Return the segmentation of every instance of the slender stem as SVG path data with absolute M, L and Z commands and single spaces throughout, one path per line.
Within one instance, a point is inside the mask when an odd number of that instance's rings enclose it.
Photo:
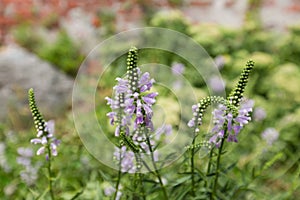
M 143 174 L 141 173 L 139 173 L 139 177 L 141 186 L 142 198 L 145 200 L 146 200 L 145 190 L 144 189 L 143 178 Z
M 194 172 L 195 174 L 194 169 L 195 171 L 194 164 L 194 153 L 195 139 L 195 135 L 192 142 L 191 157 L 191 174 L 192 186 L 191 195 L 194 196 L 195 196 L 195 185 Z
M 214 199 L 212 198 L 217 195 L 215 195 L 216 193 L 218 183 L 218 179 L 220 170 L 219 167 L 220 169 L 220 163 L 222 151 L 224 143 L 226 136 L 225 138 L 226 134 L 226 130 L 228 129 L 225 129 L 224 134 L 224 136 L 221 141 L 220 147 L 218 153 L 217 159 L 216 172 L 215 177 L 213 190 L 211 194 L 211 198 L 209 199 Z
M 52 200 L 55 200 L 53 189 L 52 185 L 53 183 L 52 179 L 53 175 L 51 169 L 51 152 L 50 145 L 47 145 L 48 157 L 48 162 L 47 169 L 48 167 L 48 172 L 49 178 L 48 176 L 49 185 L 49 189 L 50 195 Z
M 215 149 L 211 149 L 209 156 L 208 167 L 207 166 L 206 178 L 204 186 L 206 189 L 208 184 L 207 178 L 210 173 L 212 162 L 211 163 L 212 159 L 213 151 Z
M 137 172 L 134 174 L 137 175 L 139 183 L 138 183 L 137 187 L 139 187 L 142 194 L 142 198 L 145 200 L 146 199 L 144 187 L 143 180 L 143 175 L 144 174 L 140 173 L 141 165 L 141 161 L 142 163 L 141 157 L 139 153 L 135 153 L 135 157 L 137 164 Z
M 120 155 L 119 160 L 120 160 L 119 164 L 119 168 L 117 182 L 115 188 L 114 198 L 112 199 L 116 200 L 117 198 L 117 194 L 119 190 L 119 187 L 122 173 L 121 168 L 122 158 L 122 154 L 120 150 Z
M 169 199 L 168 196 L 167 192 L 161 178 L 161 176 L 157 168 L 156 163 L 154 159 L 153 149 L 152 148 L 149 137 L 147 133 L 147 130 L 146 132 L 146 137 L 150 152 L 151 156 L 151 160 L 155 171 L 155 173 L 159 181 L 159 183 L 161 187 L 164 197 L 165 200 L 168 200 Z

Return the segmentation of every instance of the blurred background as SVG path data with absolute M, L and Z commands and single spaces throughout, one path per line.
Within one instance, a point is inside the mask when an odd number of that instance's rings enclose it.
M 15 160 L 20 155 L 18 148 L 35 148 L 29 142 L 35 135 L 30 112 L 27 106 L 27 90 L 32 87 L 36 90 L 37 102 L 46 119 L 54 119 L 56 123 L 56 135 L 63 141 L 60 154 L 54 167 L 62 177 L 58 184 L 60 188 L 66 188 L 65 191 L 56 191 L 63 199 L 67 199 L 84 186 L 83 199 L 93 199 L 98 187 L 106 187 L 98 180 L 105 180 L 99 173 L 99 168 L 114 177 L 114 172 L 102 166 L 88 154 L 79 139 L 72 121 L 71 98 L 73 84 L 78 70 L 83 60 L 96 45 L 108 38 L 122 31 L 150 26 L 167 28 L 186 34 L 202 46 L 214 60 L 221 73 L 226 85 L 227 92 L 233 88 L 247 60 L 252 59 L 256 62 L 245 96 L 255 100 L 255 108 L 253 114 L 253 123 L 248 126 L 241 136 L 241 142 L 233 151 L 234 156 L 229 159 L 236 162 L 237 169 L 232 172 L 233 179 L 240 176 L 243 171 L 250 172 L 252 169 L 262 167 L 271 160 L 271 165 L 265 169 L 263 178 L 253 181 L 253 187 L 259 195 L 247 197 L 248 199 L 269 196 L 279 199 L 289 198 L 296 199 L 300 194 L 295 188 L 299 182 L 293 182 L 299 168 L 300 116 L 300 0 L 126 0 L 0 0 L 0 177 L 0 199 L 31 198 L 35 194 L 27 188 L 42 189 L 43 181 L 39 186 L 35 182 L 44 172 L 36 172 L 37 176 L 24 178 L 20 173 L 25 169 Z M 194 77 L 192 68 L 188 62 L 170 53 L 146 49 L 141 55 L 141 63 L 158 62 L 171 67 L 175 62 L 182 63 L 185 67 L 183 74 L 198 92 L 199 98 L 208 95 L 205 82 L 198 77 Z M 108 123 L 105 115 L 109 110 L 105 105 L 104 99 L 99 99 L 98 119 Z M 98 92 L 109 96 L 111 92 L 110 86 L 115 83 L 113 79 L 106 79 L 104 85 L 99 85 Z M 99 66 L 99 62 L 89 62 L 86 74 L 93 73 Z M 120 58 L 112 64 L 116 66 L 125 65 L 125 58 Z M 167 94 L 160 97 L 168 102 L 173 102 Z M 175 119 L 169 122 L 175 127 L 179 120 Z M 33 162 L 38 166 L 38 158 L 33 157 Z M 62 164 L 67 157 L 70 165 Z M 219 88 L 217 82 L 214 88 L 217 92 Z M 107 128 L 107 133 L 114 133 L 111 129 Z M 74 175 L 73 171 L 81 172 Z M 113 74 L 121 72 L 112 71 Z

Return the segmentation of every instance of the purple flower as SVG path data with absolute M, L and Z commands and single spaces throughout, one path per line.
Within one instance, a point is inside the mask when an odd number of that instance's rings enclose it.
M 146 127 L 152 128 L 152 105 L 156 102 L 155 97 L 159 94 L 154 92 L 155 93 L 144 94 L 144 92 L 150 90 L 155 80 L 150 78 L 150 74 L 147 72 L 143 74 L 139 77 L 141 73 L 139 68 L 137 68 L 138 73 L 133 76 L 126 76 L 131 80 L 120 79 L 122 78 L 117 78 L 118 84 L 114 88 L 116 93 L 114 98 L 106 97 L 107 103 L 111 108 L 113 110 L 106 115 L 110 118 L 110 122 L 113 126 L 117 121 L 117 124 L 122 124 L 122 126 L 126 126 L 130 124 L 130 117 L 134 122 L 134 129 L 137 129 L 137 127 L 142 125 L 146 125 Z M 129 90 L 130 84 L 135 85 L 136 84 L 131 82 L 138 82 L 136 93 Z M 121 119 L 117 119 L 118 113 L 123 116 Z
M 124 172 L 135 173 L 136 171 L 135 160 L 135 156 L 133 152 L 132 151 L 128 151 L 126 146 L 122 146 L 121 148 L 115 148 L 114 156 L 117 161 L 121 162 L 121 171 Z
M 149 78 L 150 77 L 149 73 L 144 73 L 141 78 L 139 82 L 138 89 L 141 92 L 130 93 L 126 95 L 125 106 L 124 113 L 134 119 L 134 130 L 135 130 L 140 126 L 144 125 L 149 128 L 153 129 L 152 118 L 153 113 L 152 109 L 152 105 L 156 102 L 155 97 L 159 94 L 155 92 L 147 94 L 144 93 L 145 91 L 150 90 L 154 82 L 154 80 Z
M 254 105 L 254 101 L 253 100 L 249 100 L 245 101 L 245 100 L 241 102 L 241 103 L 237 116 L 234 117 L 231 111 L 224 105 L 220 104 L 217 109 L 216 109 L 212 112 L 213 116 L 213 120 L 214 126 L 211 131 L 213 135 L 211 137 L 209 140 L 210 143 L 214 143 L 218 149 L 221 140 L 224 136 L 224 126 L 226 123 L 227 134 L 228 132 L 227 141 L 230 142 L 238 142 L 238 141 L 237 137 L 242 128 L 251 120 L 250 114 Z
M 266 141 L 269 146 L 273 146 L 271 145 L 278 139 L 279 135 L 278 131 L 274 128 L 267 128 L 261 135 L 264 140 Z
M 200 107 L 201 106 L 198 102 L 198 104 L 196 104 L 192 106 L 193 114 L 193 118 L 189 121 L 187 125 L 191 128 L 193 127 L 195 128 L 195 132 L 199 132 L 199 131 L 198 125 L 199 127 L 202 123 L 202 114 L 199 115 Z
M 116 191 L 116 190 L 113 186 L 109 185 L 108 187 L 107 185 L 104 189 L 104 194 L 107 196 L 112 196 Z M 119 189 L 116 196 L 116 200 L 120 200 L 122 195 L 122 193 Z M 120 186 L 119 184 L 119 188 L 122 188 L 121 184 Z
M 224 56 L 221 55 L 217 56 L 214 60 L 214 61 L 218 69 L 222 69 L 225 64 L 225 60 Z
M 114 95 L 112 98 L 106 97 L 107 103 L 111 107 L 111 112 L 107 113 L 111 125 L 116 125 L 115 136 L 120 137 L 121 132 L 122 133 L 121 137 L 126 137 L 139 148 L 148 154 L 151 154 L 149 145 L 154 146 L 155 144 L 153 138 L 150 138 L 150 144 L 146 143 L 148 135 L 148 132 L 154 131 L 153 122 L 152 124 L 153 111 L 152 107 L 156 101 L 157 92 L 149 92 L 153 86 L 155 80 L 151 78 L 149 72 L 142 73 L 136 64 L 137 54 L 137 49 L 135 47 L 129 51 L 127 61 L 127 75 L 123 78 L 117 78 L 117 85 L 113 87 L 114 91 Z M 121 166 L 121 171 L 124 172 L 135 173 L 140 169 L 136 166 L 138 165 L 136 158 L 137 151 L 133 152 L 131 146 L 126 143 L 122 146 L 115 149 L 114 157 Z M 158 158 L 157 152 L 154 158 Z
M 150 79 L 150 75 L 147 71 L 146 73 L 144 73 L 141 77 L 139 81 L 138 87 L 140 92 L 144 92 L 150 90 L 153 85 L 153 84 L 155 81 L 154 79 Z
M 261 121 L 265 119 L 266 117 L 266 113 L 265 109 L 261 107 L 256 107 L 258 108 L 254 109 L 253 116 L 254 120 L 257 121 Z
M 157 141 L 160 140 L 161 136 L 164 135 L 168 136 L 172 134 L 172 126 L 169 124 L 164 124 L 160 127 L 156 129 L 158 130 L 155 131 L 155 138 Z
M 221 80 L 218 76 L 215 76 L 211 77 L 208 81 L 208 83 L 211 88 L 214 92 L 220 92 L 224 91 L 225 87 L 224 88 L 224 84 L 222 80 L 222 78 Z
M 124 79 L 118 77 L 118 78 L 115 79 L 118 81 L 118 84 L 112 88 L 119 94 L 122 93 L 126 93 L 129 89 L 128 85 L 128 81 Z
M 30 142 L 34 144 L 41 144 L 42 146 L 37 150 L 36 154 L 39 155 L 44 154 L 48 145 L 50 148 L 50 152 L 47 152 L 46 154 L 46 158 L 48 161 L 49 155 L 47 154 L 51 153 L 52 156 L 57 156 L 57 146 L 59 146 L 60 142 L 60 141 L 55 138 L 54 135 L 54 131 L 55 131 L 54 127 L 55 125 L 53 120 L 49 120 L 51 121 L 45 122 L 45 129 L 43 133 L 42 131 L 42 135 L 40 130 L 37 134 L 37 138 L 33 138 Z
M 188 124 L 188 128 L 189 127 L 191 128 L 195 126 L 195 121 L 196 120 L 192 119 L 188 122 L 187 126 Z
M 177 76 L 178 76 L 184 73 L 185 67 L 183 64 L 179 63 L 175 63 L 177 62 L 173 63 L 171 69 L 172 69 L 172 73 Z
M 5 172 L 9 172 L 11 171 L 11 167 L 9 165 L 7 161 L 6 153 L 5 149 L 6 151 L 6 144 L 4 142 L 0 142 L 0 166 Z
M 39 163 L 35 163 L 37 164 L 33 165 L 32 160 L 33 154 L 33 150 L 30 148 L 25 148 L 21 147 L 17 149 L 17 151 L 19 155 L 17 158 L 17 163 L 23 166 L 24 168 L 25 169 L 21 170 L 20 175 L 21 179 L 29 186 L 33 185 L 36 181 L 38 177 L 38 171 L 41 166 L 41 164 Z
M 107 115 L 110 119 L 110 124 L 113 125 L 114 125 L 115 119 L 117 115 L 117 113 L 115 112 L 110 112 L 108 113 L 107 114 Z

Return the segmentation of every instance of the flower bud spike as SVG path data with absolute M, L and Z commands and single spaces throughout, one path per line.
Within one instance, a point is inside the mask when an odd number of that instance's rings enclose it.
M 228 98 L 228 100 L 230 100 L 234 106 L 239 106 L 244 93 L 244 91 L 248 81 L 250 73 L 252 70 L 254 66 L 254 61 L 250 60 L 246 63 L 246 66 L 242 72 L 240 76 L 240 78 L 237 84 L 230 94 Z
M 204 113 L 209 106 L 216 103 L 222 104 L 227 106 L 228 104 L 229 109 L 233 111 L 235 113 L 237 113 L 236 107 L 230 106 L 230 102 L 222 97 L 216 96 L 210 96 L 200 100 L 199 103 L 193 106 L 193 111 L 194 109 L 193 116 L 194 116 L 190 121 L 188 124 L 188 126 L 197 128 L 197 127 L 201 125 Z
M 36 105 L 34 91 L 31 87 L 28 92 L 28 96 L 29 104 L 32 115 L 35 125 L 37 132 L 43 132 L 44 134 L 46 126 L 45 125 L 45 121 L 38 108 Z
M 135 92 L 137 90 L 138 86 L 138 80 L 139 72 L 137 66 L 138 53 L 138 49 L 135 47 L 131 47 L 131 48 L 128 53 L 127 62 L 127 77 L 129 81 L 129 89 L 133 92 Z

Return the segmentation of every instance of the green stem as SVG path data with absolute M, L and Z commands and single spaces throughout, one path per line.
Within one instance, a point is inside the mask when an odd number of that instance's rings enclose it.
M 208 184 L 207 178 L 210 173 L 212 162 L 211 163 L 212 159 L 213 151 L 215 149 L 212 148 L 209 155 L 208 168 L 207 166 L 206 178 L 204 186 L 206 189 Z
M 139 173 L 139 176 L 141 187 L 142 196 L 143 200 L 146 200 L 145 190 L 144 189 L 143 178 L 143 174 L 141 173 Z
M 48 176 L 49 185 L 49 189 L 50 195 L 52 200 L 55 200 L 53 189 L 52 184 L 53 186 L 53 182 L 52 179 L 53 175 L 51 169 L 51 152 L 50 145 L 47 145 L 48 157 L 48 162 L 47 169 L 48 167 L 48 172 L 49 178 Z
M 137 164 L 137 173 L 136 171 L 135 176 L 138 172 L 138 182 L 139 182 L 137 186 L 138 187 L 139 187 L 142 194 L 142 198 L 145 200 L 146 200 L 145 192 L 144 188 L 143 179 L 143 175 L 144 174 L 140 173 L 141 165 L 142 160 L 140 154 L 136 153 L 135 152 L 135 156 Z
M 152 146 L 151 146 L 149 137 L 147 133 L 147 130 L 146 133 L 146 137 L 150 152 L 151 156 L 151 160 L 155 171 L 155 173 L 159 181 L 159 183 L 161 187 L 164 197 L 165 200 L 168 200 L 169 199 L 168 196 L 166 189 L 162 181 L 161 176 L 157 168 L 156 163 L 154 159 L 154 156 Z
M 220 163 L 222 151 L 224 144 L 224 143 L 226 136 L 227 129 L 225 129 L 224 134 L 224 136 L 221 141 L 220 147 L 218 153 L 217 160 L 216 171 L 214 183 L 213 191 L 212 191 L 210 199 L 213 199 L 214 196 L 216 196 L 216 192 L 217 188 L 219 175 L 220 169 L 219 170 L 220 166 Z
M 118 191 L 119 191 L 119 187 L 122 173 L 121 170 L 121 166 L 122 158 L 121 154 L 122 154 L 120 151 L 120 159 L 118 160 L 120 160 L 119 164 L 119 168 L 117 182 L 115 188 L 114 198 L 112 199 L 116 200 Z
M 191 194 L 194 198 L 195 194 L 195 185 L 194 172 L 195 174 L 194 169 L 195 169 L 194 166 L 194 151 L 195 147 L 194 149 L 195 143 L 195 137 L 194 137 L 192 142 L 191 157 L 191 175 L 192 185 Z

